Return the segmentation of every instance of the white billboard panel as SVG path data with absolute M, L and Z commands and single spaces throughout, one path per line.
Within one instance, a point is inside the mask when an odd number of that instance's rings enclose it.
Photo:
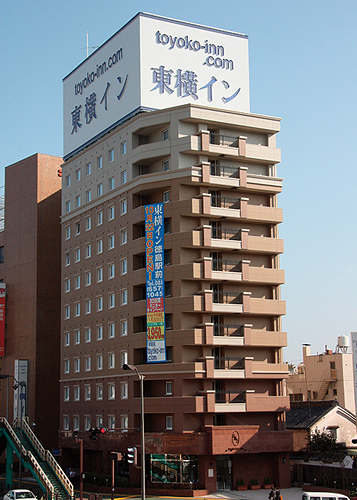
M 140 110 L 162 109 L 189 103 L 193 103 L 249 113 L 249 83 L 248 38 L 244 35 L 147 14 L 140 13 L 128 23 L 64 79 L 64 159 Z

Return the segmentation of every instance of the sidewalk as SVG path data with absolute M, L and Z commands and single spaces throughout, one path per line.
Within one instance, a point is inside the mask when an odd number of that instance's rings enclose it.
M 252 490 L 238 491 L 234 490 L 217 492 L 204 497 L 204 498 L 217 499 L 247 500 L 268 500 L 268 495 L 270 490 L 261 489 L 259 490 Z M 280 489 L 283 500 L 301 500 L 302 496 L 302 488 L 290 488 L 288 489 Z

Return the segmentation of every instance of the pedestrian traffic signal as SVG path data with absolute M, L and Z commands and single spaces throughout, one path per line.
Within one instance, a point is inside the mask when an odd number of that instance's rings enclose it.
M 90 432 L 89 438 L 93 440 L 96 440 L 97 438 L 97 434 L 104 434 L 107 432 L 107 428 L 103 427 L 99 428 L 93 428 L 89 429 L 89 434 Z
M 137 465 L 137 451 L 136 447 L 131 447 L 133 448 L 127 448 L 127 452 L 126 456 L 127 462 L 128 464 Z

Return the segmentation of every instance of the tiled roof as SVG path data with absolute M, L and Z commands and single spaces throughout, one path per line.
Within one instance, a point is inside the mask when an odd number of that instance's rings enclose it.
M 286 429 L 308 429 L 314 425 L 319 419 L 330 411 L 333 407 L 338 406 L 338 401 L 309 401 L 305 402 L 292 402 L 290 410 L 286 412 Z

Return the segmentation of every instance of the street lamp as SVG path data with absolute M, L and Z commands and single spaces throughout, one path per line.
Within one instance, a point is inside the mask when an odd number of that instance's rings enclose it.
M 122 368 L 125 370 L 135 371 L 140 381 L 140 387 L 141 409 L 141 499 L 145 500 L 145 443 L 144 420 L 144 375 L 140 374 L 136 366 L 127 364 L 124 364 Z
M 22 485 L 22 454 L 23 432 L 23 400 L 25 400 L 25 406 L 26 404 L 26 383 L 23 381 L 19 381 L 12 375 L 7 375 L 3 374 L 5 375 L 0 375 L 0 379 L 6 379 L 13 378 L 15 382 L 13 389 L 16 390 L 20 387 L 20 396 L 19 400 L 20 404 L 20 440 L 19 461 L 19 489 Z M 8 382 L 7 384 L 7 421 L 8 419 Z M 24 398 L 23 396 L 24 393 Z

